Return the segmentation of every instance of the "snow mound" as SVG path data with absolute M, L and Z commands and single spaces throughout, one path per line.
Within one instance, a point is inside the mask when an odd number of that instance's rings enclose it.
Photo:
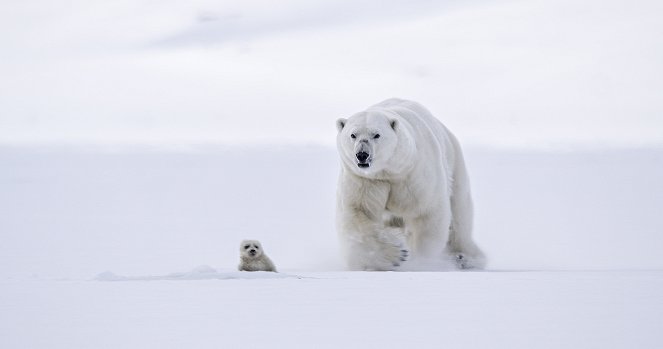
M 126 276 L 118 275 L 110 271 L 106 271 L 99 274 L 93 279 L 97 281 L 144 281 L 167 280 L 222 280 L 245 279 L 272 279 L 295 278 L 302 279 L 303 277 L 281 273 L 267 272 L 221 272 L 207 265 L 203 265 L 194 268 L 187 272 L 179 272 L 162 275 L 130 276 Z

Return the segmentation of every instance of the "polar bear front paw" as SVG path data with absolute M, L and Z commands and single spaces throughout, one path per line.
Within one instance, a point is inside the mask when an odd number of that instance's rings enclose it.
M 371 268 L 369 269 L 382 270 L 393 270 L 401 266 L 405 262 L 409 259 L 409 250 L 401 246 L 389 246 L 389 248 L 382 248 L 382 255 L 375 260 L 376 263 L 375 268 Z
M 410 258 L 410 252 L 407 246 L 402 229 L 392 228 L 388 228 L 371 235 L 345 241 L 348 243 L 346 253 L 349 267 L 355 270 L 378 271 L 394 271 Z
M 378 252 L 382 255 L 383 263 L 387 264 L 388 262 L 393 267 L 398 267 L 409 258 L 409 249 L 406 247 L 402 230 L 398 228 L 393 228 L 389 229 L 386 229 L 377 235 Z
M 402 247 L 398 250 L 398 255 L 388 259 L 392 261 L 393 268 L 394 267 L 399 267 L 402 263 L 407 261 L 409 257 L 409 250 L 406 249 Z
M 405 249 L 401 249 L 400 252 L 400 261 L 403 262 L 407 261 L 409 257 L 409 250 Z

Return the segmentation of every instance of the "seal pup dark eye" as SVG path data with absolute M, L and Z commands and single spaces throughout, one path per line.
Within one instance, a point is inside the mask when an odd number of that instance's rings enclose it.
M 355 134 L 351 134 L 350 136 L 353 140 L 354 138 L 355 140 L 356 136 Z
M 380 134 L 375 134 L 373 138 L 376 139 L 380 138 Z
M 246 245 L 245 244 L 244 249 L 248 249 L 250 246 L 251 245 Z

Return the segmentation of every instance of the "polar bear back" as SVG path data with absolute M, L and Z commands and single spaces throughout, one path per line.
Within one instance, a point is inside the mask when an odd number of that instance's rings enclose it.
M 460 147 L 454 135 L 435 117 L 424 107 L 417 102 L 395 98 L 391 98 L 369 107 L 368 112 L 372 109 L 395 114 L 399 120 L 407 125 L 408 131 L 412 133 L 411 137 L 417 140 L 416 144 L 418 152 L 422 153 L 420 158 L 426 158 L 432 160 L 427 162 L 428 165 L 434 166 L 438 169 L 443 169 L 446 173 L 442 176 L 450 180 L 457 176 L 453 173 L 455 172 L 457 159 L 456 154 L 460 153 Z M 441 159 L 438 163 L 437 159 Z
M 395 98 L 391 98 L 370 107 L 368 110 L 375 109 L 382 109 L 396 114 L 410 125 L 415 133 L 415 136 L 434 137 L 440 146 L 444 148 L 453 147 L 453 136 L 447 128 L 423 106 L 417 102 Z M 427 143 L 419 142 L 422 145 Z

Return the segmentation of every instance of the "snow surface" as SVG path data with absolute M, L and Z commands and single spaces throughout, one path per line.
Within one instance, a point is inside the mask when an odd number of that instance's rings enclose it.
M 490 258 L 487 272 L 346 272 L 340 259 L 334 229 L 334 197 L 338 166 L 335 149 L 315 146 L 282 146 L 242 148 L 213 147 L 184 149 L 44 147 L 0 147 L 0 237 L 0 348 L 87 348 L 350 347 L 585 348 L 657 348 L 663 346 L 663 257 L 662 253 L 663 151 L 654 149 L 541 153 L 467 149 L 466 153 L 476 204 L 476 239 Z M 257 237 L 282 273 L 237 273 L 239 241 Z
M 194 268 L 186 272 L 177 272 L 164 275 L 130 276 L 122 276 L 109 271 L 103 272 L 96 276 L 94 280 L 101 281 L 144 281 L 167 280 L 175 281 L 176 280 L 210 280 L 215 279 L 219 280 L 242 279 L 263 279 L 286 278 L 292 277 L 301 278 L 295 275 L 291 275 L 273 272 L 242 272 L 238 271 L 230 272 L 223 272 L 206 265 L 202 265 Z
M 0 341 L 2 348 L 377 348 L 658 348 L 663 342 L 660 326 L 663 316 L 663 271 L 620 272 L 451 272 L 447 273 L 349 272 L 308 272 L 299 274 L 304 278 L 255 278 L 224 280 L 103 282 L 95 281 L 1 281 Z

